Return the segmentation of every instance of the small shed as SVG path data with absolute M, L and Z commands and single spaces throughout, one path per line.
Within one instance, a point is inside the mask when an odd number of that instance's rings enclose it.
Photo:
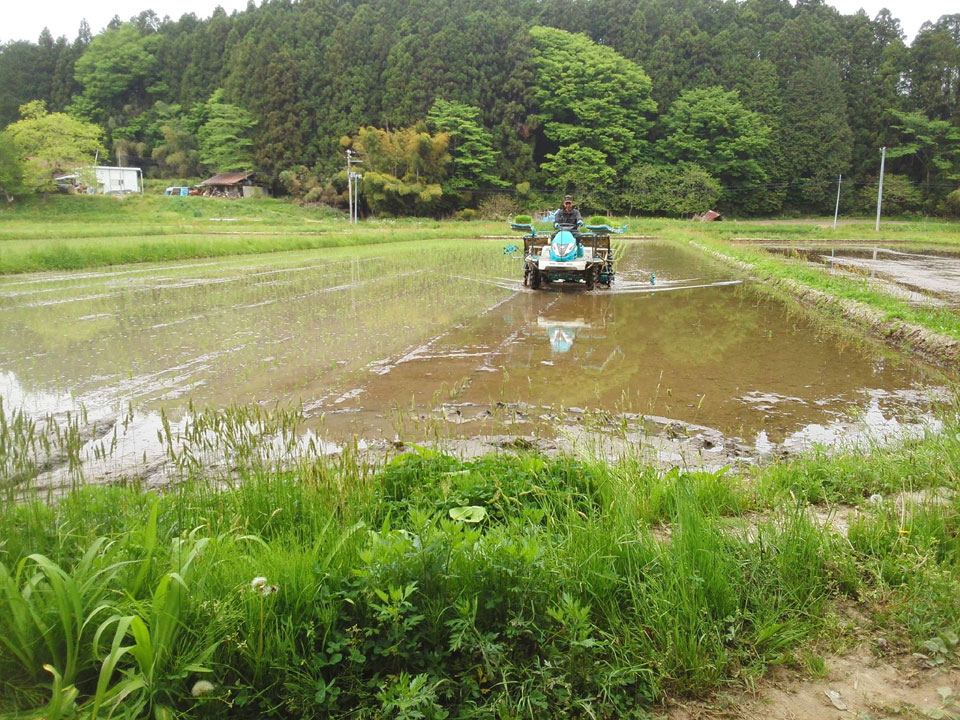
M 137 167 L 127 167 L 93 166 L 96 180 L 96 192 L 104 194 L 117 194 L 142 193 L 142 170 Z
M 720 213 L 712 209 L 700 214 L 694 215 L 694 219 L 703 222 L 722 221 L 725 217 Z
M 255 185 L 252 179 L 254 172 L 232 172 L 218 174 L 200 183 L 196 186 L 202 188 L 204 196 L 213 197 L 230 197 L 234 198 L 259 196 L 263 194 L 262 188 Z

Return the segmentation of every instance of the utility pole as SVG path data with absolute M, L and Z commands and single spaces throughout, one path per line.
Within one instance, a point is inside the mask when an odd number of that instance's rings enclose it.
M 348 192 L 349 214 L 350 223 L 352 223 L 353 217 L 353 199 L 351 173 L 351 160 L 352 150 L 348 149 L 346 151 L 346 160 L 348 175 Z
M 351 222 L 355 224 L 358 220 L 358 203 L 359 181 L 364 176 L 360 173 L 352 172 L 348 175 L 353 184 L 353 216 Z
M 357 153 L 349 148 L 346 153 L 348 180 L 349 214 L 351 224 L 354 224 L 358 218 L 358 180 L 362 178 L 362 174 L 356 173 L 352 170 L 353 165 L 363 162 L 356 157 Z
M 878 194 L 876 221 L 875 231 L 879 231 L 880 227 L 880 221 L 882 200 L 883 182 L 884 177 L 885 155 L 886 147 L 882 147 L 882 153 Z
M 839 177 L 838 184 L 838 188 L 836 204 L 834 221 L 833 225 L 833 229 L 836 230 L 837 226 L 838 214 L 842 181 L 842 172 Z

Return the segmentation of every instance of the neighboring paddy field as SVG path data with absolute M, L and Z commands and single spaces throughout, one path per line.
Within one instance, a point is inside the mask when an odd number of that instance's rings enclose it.
M 325 212 L 272 201 L 241 203 L 151 197 L 97 201 L 70 217 L 70 197 L 0 215 L 0 362 L 0 713 L 31 711 L 31 717 L 94 717 L 738 717 L 831 718 L 843 704 L 852 718 L 956 717 L 960 677 L 960 445 L 955 368 L 893 350 L 769 283 L 783 277 L 956 338 L 960 335 L 949 261 L 960 245 L 955 226 L 943 223 L 887 224 L 877 254 L 861 251 L 873 225 L 848 223 L 835 232 L 819 223 L 632 221 L 621 252 L 611 290 L 557 286 L 527 291 L 502 224 L 386 222 L 352 228 Z M 710 252 L 750 264 L 747 272 Z

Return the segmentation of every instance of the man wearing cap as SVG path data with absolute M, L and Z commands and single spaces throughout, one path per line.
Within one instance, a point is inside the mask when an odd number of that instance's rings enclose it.
M 573 225 L 578 228 L 583 224 L 583 220 L 578 209 L 573 207 L 573 199 L 571 195 L 565 195 L 563 201 L 563 205 L 556 213 L 554 218 L 555 223 L 559 225 Z

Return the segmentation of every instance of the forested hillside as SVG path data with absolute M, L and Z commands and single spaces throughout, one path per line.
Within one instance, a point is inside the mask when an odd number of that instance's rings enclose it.
M 12 42 L 0 47 L 0 122 L 16 139 L 21 105 L 41 99 L 50 114 L 61 112 L 97 125 L 113 162 L 142 165 L 149 176 L 182 177 L 235 168 L 256 169 L 273 191 L 337 204 L 344 197 L 343 151 L 351 146 L 365 156 L 363 196 L 368 208 L 381 213 L 445 214 L 499 195 L 515 198 L 574 189 L 597 210 L 681 214 L 707 202 L 741 214 L 832 211 L 838 174 L 844 173 L 844 208 L 867 212 L 874 201 L 881 146 L 888 146 L 886 187 L 890 211 L 960 213 L 960 14 L 930 20 L 909 47 L 894 16 L 843 15 L 816 0 L 624 0 L 270 0 L 229 16 L 220 11 L 203 21 L 190 14 L 173 21 L 148 12 L 93 37 L 85 26 L 74 41 L 43 34 L 37 43 Z

